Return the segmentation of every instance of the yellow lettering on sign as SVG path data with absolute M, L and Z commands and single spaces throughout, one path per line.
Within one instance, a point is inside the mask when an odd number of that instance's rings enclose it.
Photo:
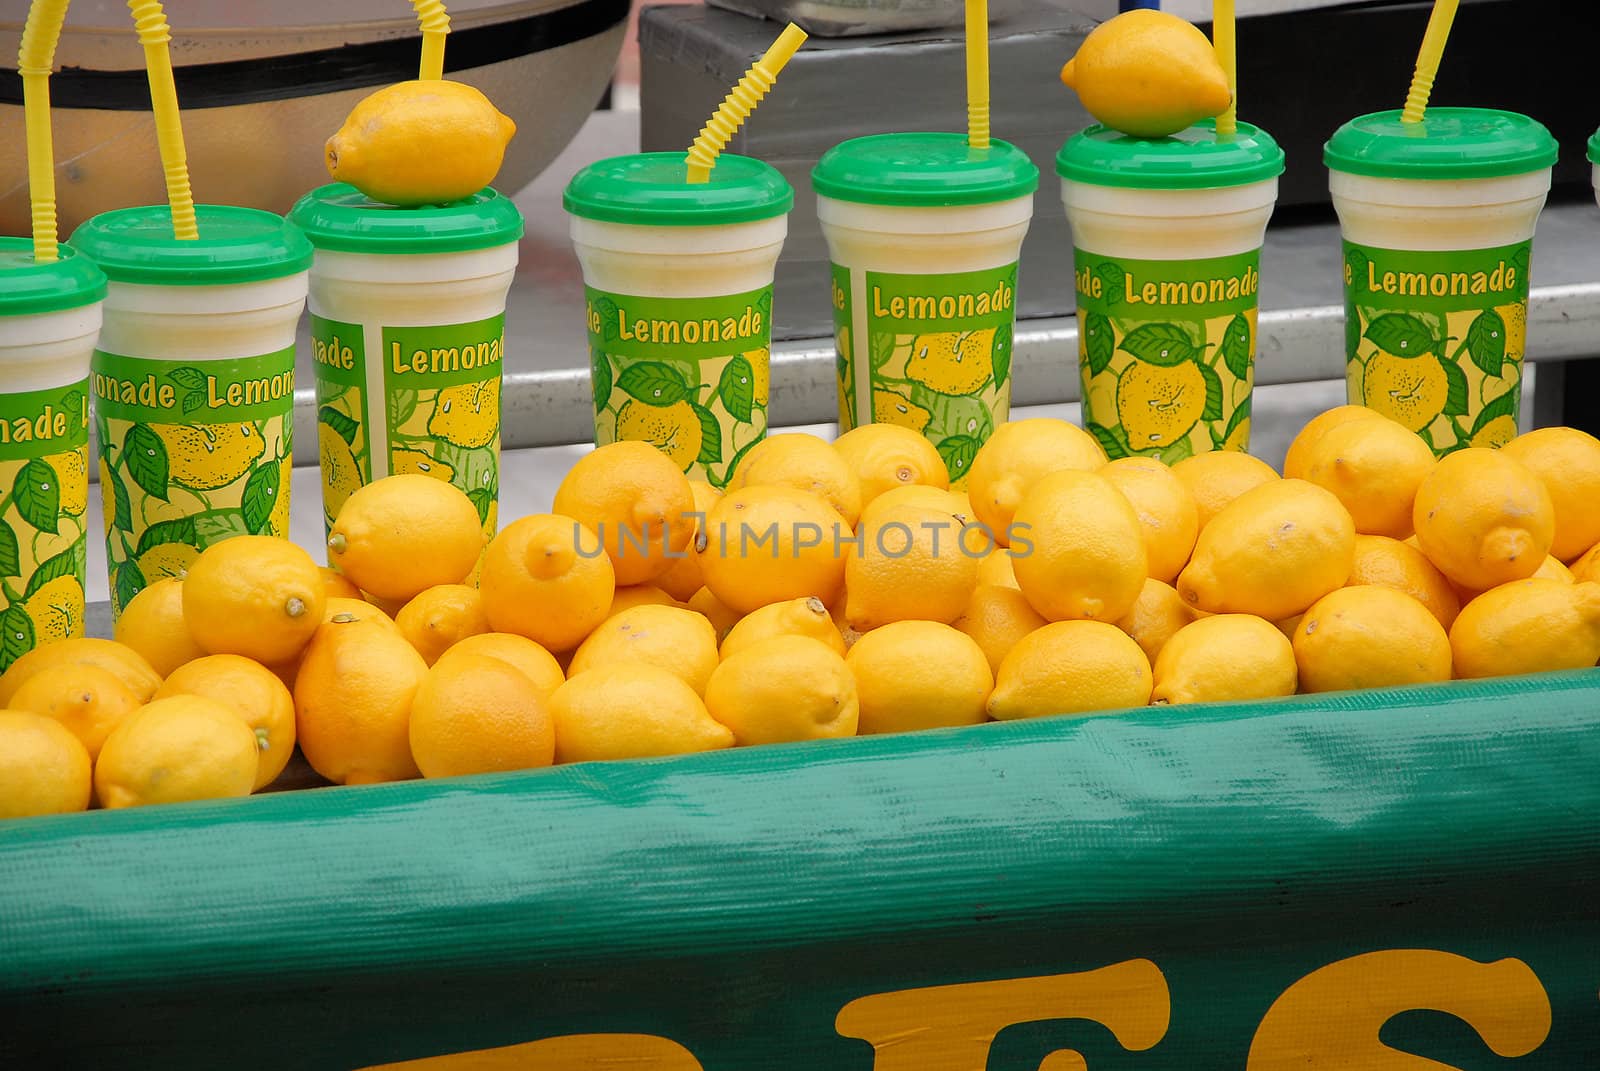
M 614 1071 L 621 1066 L 633 1071 L 703 1071 L 702 1065 L 687 1049 L 667 1038 L 643 1034 L 583 1034 L 563 1036 L 509 1046 L 373 1066 L 359 1071 Z
M 909 989 L 857 998 L 841 1009 L 834 1024 L 839 1035 L 867 1040 L 875 1050 L 874 1071 L 967 1071 L 985 1067 L 993 1038 L 1005 1027 L 1022 1023 L 1059 1019 L 1086 1019 L 1105 1025 L 1123 1047 L 1131 1051 L 1147 1050 L 1164 1038 L 1170 1019 L 1170 994 L 1164 976 L 1155 964 L 1142 958 L 1079 973 Z M 1087 1065 L 1078 1053 L 1063 1050 L 1046 1059 L 1040 1071 L 1085 1071 Z
M 1390 950 L 1355 956 L 1320 968 L 1291 985 L 1271 1006 L 1257 1031 L 1249 1053 L 1246 1071 L 1349 1071 L 1459 1071 L 1452 1066 L 1395 1050 L 1379 1041 L 1379 1031 L 1392 1016 L 1408 1010 L 1436 1010 L 1455 1016 L 1470 1025 L 1495 1054 L 1505 1057 L 1524 1056 L 1542 1045 L 1551 1028 L 1552 1012 L 1547 993 L 1533 971 L 1517 958 L 1483 963 L 1446 952 L 1431 950 Z

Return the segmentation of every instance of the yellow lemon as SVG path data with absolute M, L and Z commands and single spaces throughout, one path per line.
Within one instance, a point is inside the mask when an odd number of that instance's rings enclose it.
M 704 430 L 694 409 L 686 399 L 664 406 L 653 406 L 633 399 L 624 403 L 618 414 L 616 435 L 619 440 L 646 443 L 662 453 L 683 473 L 697 462 L 703 446 Z
M 978 451 L 969 470 L 968 492 L 976 519 L 990 529 L 999 546 L 1009 546 L 1012 518 L 1027 492 L 1046 475 L 1061 470 L 1096 471 L 1106 464 L 1106 455 L 1096 440 L 1081 428 L 1059 419 L 1033 418 L 1001 424 Z
M 950 396 L 967 396 L 977 393 L 993 376 L 993 354 L 995 328 L 978 330 L 942 332 L 915 336 L 907 363 L 906 377 L 939 394 Z
M 1346 583 L 1353 565 L 1355 530 L 1349 513 L 1333 494 L 1304 480 L 1276 480 L 1246 492 L 1227 506 L 1201 531 L 1192 560 L 1179 576 L 1176 588 L 1189 605 L 1206 613 L 1248 613 L 1274 621 L 1303 611 L 1325 595 Z
M 1421 551 L 1454 583 L 1474 591 L 1533 575 L 1550 551 L 1555 527 L 1554 510 L 1550 494 L 1534 473 L 1503 451 L 1471 447 L 1442 457 L 1417 490 L 1412 516 Z
M 830 444 L 816 436 L 804 433 L 788 433 L 770 436 L 752 448 L 740 463 L 729 486 L 731 490 L 764 486 L 786 486 L 817 495 L 827 502 L 853 527 L 859 518 L 862 506 L 862 494 L 859 480 L 840 453 Z
M 360 469 L 349 443 L 330 425 L 318 423 L 318 452 L 323 491 L 323 508 L 327 517 L 336 517 L 348 499 L 362 484 Z
M 1547 556 L 1537 571 L 1532 575 L 1536 577 L 1559 580 L 1566 583 L 1576 583 L 1576 577 L 1565 565 L 1553 556 Z
M 708 588 L 703 588 L 691 597 L 686 603 L 687 608 L 699 613 L 710 621 L 720 640 L 724 638 L 741 619 L 740 614 L 720 601 Z
M 1438 620 L 1447 631 L 1455 619 L 1461 605 L 1456 591 L 1442 573 L 1414 546 L 1387 537 L 1366 535 L 1356 535 L 1353 565 L 1346 585 L 1384 586 L 1402 592 L 1423 604 Z
M 864 632 L 895 621 L 918 620 L 953 622 L 966 610 L 976 585 L 980 557 L 989 550 L 986 539 L 980 546 L 966 547 L 962 545 L 963 521 L 945 510 L 880 498 L 864 513 L 855 541 L 845 549 L 846 620 L 851 628 Z
M 1110 462 L 1098 472 L 1128 500 L 1139 520 L 1149 576 L 1170 584 L 1189 560 L 1199 531 L 1199 514 L 1192 493 L 1167 465 L 1153 458 L 1129 457 Z
M 505 149 L 517 129 L 513 120 L 498 111 L 479 89 L 452 80 L 430 79 L 395 83 L 373 92 L 356 105 L 339 131 L 326 141 L 325 154 L 328 171 L 336 181 L 350 183 L 373 201 L 402 206 L 436 205 L 469 197 L 490 184 L 501 167 Z
M 1128 436 L 1130 446 L 1136 451 L 1169 446 L 1188 435 L 1203 414 L 1207 394 L 1206 381 L 1197 363 L 1188 360 L 1172 367 L 1158 367 L 1135 359 L 1118 378 L 1116 404 L 1119 419 Z
M 616 589 L 607 614 L 607 620 L 637 606 L 650 605 L 669 607 L 678 606 L 678 601 L 661 588 L 650 584 L 640 584 Z
M 1431 611 L 1412 597 L 1389 587 L 1367 585 L 1341 588 L 1320 599 L 1306 611 L 1294 633 L 1293 643 L 1302 691 L 1319 692 L 1377 688 L 1450 680 L 1452 660 L 1448 634 Z
M 1162 650 L 1177 632 L 1196 619 L 1195 613 L 1171 585 L 1152 578 L 1147 578 L 1132 608 L 1114 624 L 1137 642 L 1153 666 Z
M 183 578 L 200 554 L 199 547 L 186 543 L 159 543 L 151 546 L 137 556 L 136 561 L 141 575 L 150 583 L 166 578 Z
M 341 596 L 331 596 L 326 599 L 321 623 L 348 623 L 362 621 L 376 624 L 399 637 L 400 631 L 393 618 L 381 608 L 363 599 L 354 599 Z M 306 650 L 302 648 L 298 654 L 283 662 L 267 665 L 270 670 L 292 691 Z
M 184 580 L 182 592 L 184 619 L 197 643 L 209 653 L 236 653 L 268 664 L 289 660 L 306 645 L 321 619 L 326 600 L 325 589 L 316 565 L 305 551 L 286 540 L 267 536 L 239 536 L 212 545 L 197 558 Z
M 0 820 L 81 811 L 88 807 L 91 791 L 91 759 L 80 740 L 54 719 L 31 712 L 0 710 Z
M 1600 543 L 1597 544 L 1572 562 L 1569 570 L 1573 576 L 1575 582 L 1594 581 L 1600 581 Z
M 1186 20 L 1159 11 L 1139 9 L 1120 14 L 1095 27 L 1060 73 L 1063 82 L 1076 90 L 1085 109 L 1102 124 L 1135 137 L 1158 138 L 1177 133 L 1201 119 L 1224 112 L 1232 98 L 1227 79 L 1206 36 Z
M 62 512 L 70 516 L 81 516 L 86 508 L 88 487 L 87 450 L 71 450 L 66 452 L 44 456 L 42 460 L 51 467 L 56 474 L 56 481 L 59 492 L 59 507 Z
M 1331 429 L 1353 421 L 1376 419 L 1383 419 L 1382 415 L 1367 407 L 1356 405 L 1343 405 L 1327 410 L 1315 417 L 1302 427 L 1290 444 L 1283 466 L 1283 478 L 1305 479 L 1311 447 Z
M 36 644 L 43 645 L 82 635 L 85 605 L 84 591 L 75 574 L 67 574 L 48 580 L 23 602 L 23 609 L 32 622 Z
M 448 484 L 455 478 L 455 470 L 452 466 L 421 451 L 394 447 L 391 452 L 390 461 L 390 476 L 422 476 Z
M 1426 428 L 1442 414 L 1448 395 L 1448 378 L 1437 357 L 1427 354 L 1399 355 L 1378 349 L 1366 362 L 1363 374 L 1363 402 L 1374 411 L 1395 421 L 1415 433 Z
M 360 600 L 362 596 L 359 588 L 336 570 L 326 566 L 319 566 L 318 571 L 323 581 L 325 592 L 329 598 L 337 597 Z
M 480 584 L 484 610 L 492 630 L 523 635 L 553 652 L 572 650 L 608 616 L 615 590 L 614 570 L 595 533 L 570 517 L 547 514 L 525 517 L 505 527 L 485 551 Z
M 990 585 L 1020 589 L 1016 579 L 1014 567 L 1014 558 L 1009 548 L 995 548 L 980 560 L 978 582 L 980 586 Z
M 107 740 L 94 768 L 96 796 L 107 809 L 246 796 L 254 790 L 259 765 L 257 737 L 235 710 L 215 700 L 194 695 L 178 695 L 152 701 L 125 719 Z
M 1067 621 L 1048 624 L 1021 640 L 1001 663 L 987 709 L 991 717 L 1002 720 L 1054 715 L 1080 715 L 1149 705 L 1153 683 L 1149 662 L 1137 643 L 1115 626 L 1098 621 Z
M 596 533 L 612 563 L 618 585 L 627 586 L 649 582 L 672 568 L 689 549 L 697 531 L 697 506 L 689 480 L 664 454 L 645 443 L 626 441 L 605 445 L 582 457 L 568 472 L 555 492 L 553 512 L 573 518 Z
M 769 638 L 738 651 L 718 666 L 706 687 L 706 707 L 712 717 L 729 729 L 738 745 L 782 743 L 855 736 L 860 716 L 857 683 L 842 655 L 820 642 L 805 636 L 789 635 Z
M 427 426 L 429 435 L 464 448 L 480 448 L 494 442 L 499 433 L 501 382 L 500 375 L 488 379 L 448 387 L 439 391 Z
M 147 702 L 161 683 L 161 677 L 144 657 L 126 645 L 105 639 L 89 637 L 76 637 L 33 649 L 20 657 L 0 677 L 0 706 L 12 707 L 15 694 L 24 683 L 45 669 L 57 666 L 93 666 L 107 671 L 127 688 L 140 703 Z
M 308 647 L 295 682 L 294 696 L 299 747 L 314 770 L 328 780 L 340 784 L 377 783 L 415 778 L 420 774 L 410 750 L 409 718 L 416 691 L 429 670 L 424 660 L 397 631 L 375 623 L 351 620 L 321 624 Z
M 874 389 L 872 398 L 874 423 L 902 427 L 920 434 L 931 420 L 932 415 L 929 410 L 910 401 L 908 397 L 894 391 L 885 389 Z
M 1524 465 L 1540 479 L 1551 497 L 1555 513 L 1555 528 L 1550 554 L 1564 562 L 1571 562 L 1600 541 L 1600 439 L 1573 428 L 1551 427 L 1532 431 L 1513 439 L 1503 447 L 1503 452 Z
M 141 654 L 159 674 L 166 676 L 182 665 L 204 656 L 207 652 L 193 639 L 183 613 L 183 580 L 166 577 L 153 583 L 135 596 L 122 611 L 114 626 L 114 638 Z
M 265 445 L 260 431 L 252 422 L 185 425 L 158 424 L 151 426 L 166 447 L 170 481 L 186 488 L 203 491 L 224 487 L 243 477 L 264 453 Z
M 815 597 L 803 597 L 761 607 L 737 622 L 721 642 L 720 657 L 725 659 L 743 649 L 770 638 L 782 635 L 801 635 L 819 641 L 842 656 L 846 652 L 843 638 L 827 606 Z
M 1279 479 L 1278 474 L 1266 463 L 1248 454 L 1234 451 L 1211 451 L 1186 458 L 1172 466 L 1172 472 L 1188 489 L 1197 509 L 1198 525 L 1202 531 L 1223 508 L 1248 491 Z
M 97 758 L 106 740 L 119 724 L 141 706 L 141 698 L 110 671 L 89 664 L 56 664 L 33 674 L 17 690 L 7 704 L 10 709 L 27 711 L 56 720 L 81 741 L 92 759 Z
M 511 666 L 530 680 L 541 694 L 548 697 L 566 680 L 565 674 L 556 658 L 541 646 L 525 637 L 507 633 L 482 633 L 462 639 L 446 653 L 479 655 L 497 659 Z
M 704 584 L 698 551 L 704 536 L 706 519 L 711 510 L 722 497 L 722 493 L 703 480 L 690 480 L 694 503 L 694 531 L 686 551 L 664 572 L 655 578 L 655 584 L 674 599 L 683 602 L 691 598 Z
M 549 696 L 510 664 L 485 655 L 451 652 L 439 660 L 428 672 L 415 692 L 410 714 L 409 737 L 412 754 L 423 777 L 434 778 L 548 767 L 554 760 L 554 730 Z
M 971 638 L 983 652 L 993 672 L 997 671 L 1006 654 L 1024 637 L 1047 622 L 1031 605 L 1021 591 L 1013 586 L 981 584 L 975 589 L 964 614 L 954 622 L 953 627 Z
M 732 747 L 735 734 L 710 716 L 700 696 L 678 675 L 656 666 L 634 662 L 593 670 L 570 677 L 549 699 L 555 727 L 557 763 L 640 758 L 695 753 Z
M 862 509 L 886 491 L 905 486 L 920 485 L 948 489 L 949 477 L 945 464 L 930 440 L 908 428 L 889 423 L 874 423 L 853 429 L 838 438 L 833 445 L 859 483 Z
M 329 563 L 365 592 L 390 600 L 406 601 L 436 584 L 458 584 L 474 569 L 485 542 L 478 511 L 466 494 L 450 484 L 420 475 L 392 475 L 364 486 L 351 495 L 333 523 L 328 540 Z
M 730 492 L 715 506 L 707 518 L 705 547 L 699 552 L 702 573 L 708 589 L 723 604 L 742 615 L 769 604 L 813 595 L 830 605 L 844 582 L 845 561 L 839 543 L 850 538 L 852 526 L 822 497 L 787 486 L 751 486 Z
M 1289 639 L 1272 623 L 1250 614 L 1222 614 L 1197 620 L 1183 627 L 1164 645 L 1153 666 L 1153 703 L 1176 704 L 1243 701 L 1287 696 L 1295 693 L 1297 677 L 1294 651 Z
M 924 485 L 913 485 L 894 488 L 884 492 L 874 499 L 873 505 L 880 509 L 913 505 L 931 509 L 950 515 L 963 526 L 970 525 L 973 514 L 970 498 L 963 491 L 942 489 Z M 992 550 L 994 544 L 981 529 L 975 529 L 969 536 L 969 546 L 975 550 L 980 544 Z
M 1433 452 L 1418 435 L 1389 420 L 1349 422 L 1328 430 L 1307 450 L 1305 479 L 1332 492 L 1349 511 L 1358 533 L 1403 539 L 1413 533 L 1412 509 L 1418 487 L 1435 464 Z
M 1592 667 L 1600 658 L 1600 584 L 1589 582 L 1567 584 L 1557 580 L 1531 578 L 1502 585 L 1483 593 L 1463 607 L 1450 631 L 1449 638 L 1457 678 L 1480 678 Z
M 1111 622 L 1120 619 L 1134 606 L 1148 573 L 1141 522 L 1126 498 L 1105 478 L 1094 473 L 1068 470 L 1050 474 L 1034 485 L 1014 514 L 1012 543 L 1013 567 L 1023 594 L 1039 613 L 1050 620 L 1089 619 Z
M 698 694 L 703 695 L 710 676 L 718 663 L 718 645 L 714 628 L 706 618 L 691 610 L 674 606 L 640 605 L 627 610 L 607 620 L 592 632 L 577 649 L 568 668 L 570 676 L 623 663 L 640 662 L 668 670 L 683 679 Z
M 883 626 L 862 636 L 851 648 L 845 661 L 856 681 L 860 706 L 859 733 L 866 735 L 980 724 L 987 720 L 986 705 L 995 680 L 987 655 L 973 638 L 947 625 L 923 621 L 903 621 Z
M 235 711 L 254 733 L 259 753 L 254 788 L 258 790 L 272 783 L 288 764 L 296 744 L 295 709 L 292 695 L 279 678 L 260 664 L 240 656 L 224 654 L 200 658 L 179 668 L 163 684 L 156 694 L 157 700 L 179 695 L 193 695 L 213 700 Z
M 419 593 L 400 610 L 394 621 L 404 637 L 431 666 L 450 648 L 466 637 L 490 631 L 479 589 L 463 585 L 439 585 Z

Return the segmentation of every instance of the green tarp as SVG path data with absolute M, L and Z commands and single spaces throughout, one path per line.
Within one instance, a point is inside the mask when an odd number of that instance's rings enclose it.
M 0 823 L 0 1068 L 128 1067 L 345 1069 L 577 1034 L 644 1034 L 669 1039 L 707 1070 L 929 1068 L 988 1069 L 1103 1069 L 1440 1068 L 1381 1048 L 1385 1045 L 1463 1069 L 1600 1067 L 1600 670 L 1559 675 L 1240 705 L 1164 709 L 456 780 L 288 793 L 245 800 Z M 1034 981 L 861 1001 L 895 991 L 1009 979 Z M 620 1041 L 608 1068 L 693 1066 L 624 1060 Z

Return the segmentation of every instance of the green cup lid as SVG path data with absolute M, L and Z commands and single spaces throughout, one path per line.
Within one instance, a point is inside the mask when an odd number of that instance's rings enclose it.
M 81 254 L 95 262 L 112 282 L 157 285 L 225 285 L 277 279 L 308 270 L 314 252 L 304 237 L 275 213 L 233 206 L 196 205 L 198 240 L 180 240 L 173 237 L 171 212 L 168 206 L 139 207 L 105 212 L 88 220 L 74 232 L 71 241 Z
M 314 189 L 300 199 L 288 214 L 289 223 L 300 229 L 317 249 L 344 252 L 397 255 L 465 252 L 502 246 L 519 240 L 524 234 L 523 217 L 510 199 L 490 187 L 462 200 L 439 205 L 399 207 L 372 201 L 349 184 L 333 183 Z
M 1342 125 L 1325 144 L 1324 162 L 1331 170 L 1372 177 L 1409 179 L 1460 180 L 1518 175 L 1551 167 L 1558 157 L 1558 144 L 1544 125 L 1522 114 L 1500 110 L 1458 107 L 1428 108 L 1421 123 L 1401 123 L 1399 109 L 1360 116 Z
M 990 204 L 1029 196 L 1039 187 L 1039 169 L 1020 149 L 996 138 L 988 149 L 971 149 L 964 134 L 941 132 L 908 132 L 868 136 L 845 141 L 825 152 L 811 174 L 817 194 L 845 202 L 895 206 L 934 207 Z
M 565 209 L 573 216 L 606 222 L 658 226 L 704 226 L 753 222 L 783 216 L 793 207 L 794 189 L 775 168 L 757 159 L 724 153 L 717 160 L 707 183 L 688 183 L 685 153 L 665 152 L 627 155 L 601 160 L 580 170 L 569 183 L 562 198 Z
M 1090 185 L 1136 189 L 1169 190 L 1213 189 L 1240 186 L 1276 178 L 1286 169 L 1284 152 L 1270 135 L 1250 123 L 1238 122 L 1235 136 L 1219 140 L 1212 120 L 1205 120 L 1166 138 L 1139 138 L 1096 124 L 1069 138 L 1056 157 L 1057 172 L 1062 178 Z
M 1600 131 L 1597 131 L 1589 140 L 1587 144 L 1587 153 L 1589 160 L 1593 163 L 1600 164 Z
M 107 293 L 107 278 L 90 260 L 66 244 L 59 245 L 59 259 L 51 264 L 34 261 L 31 239 L 0 236 L 0 317 L 49 313 L 76 308 L 102 301 Z

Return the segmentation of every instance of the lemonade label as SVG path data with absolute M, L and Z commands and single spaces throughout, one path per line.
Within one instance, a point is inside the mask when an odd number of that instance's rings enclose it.
M 294 393 L 294 352 L 292 347 L 264 355 L 226 359 L 154 360 L 95 351 L 90 382 L 94 401 L 113 613 L 118 613 L 144 586 L 166 576 L 181 576 L 201 550 L 220 540 L 243 534 L 288 535 Z
M 316 378 L 318 451 L 322 481 L 325 530 L 331 530 L 334 519 L 351 493 L 371 480 L 368 398 L 363 330 L 361 326 L 314 315 L 310 316 L 312 358 Z
M 22 655 L 44 643 L 83 634 L 86 557 L 85 514 L 88 491 L 88 381 L 81 381 L 54 388 L 0 395 L 0 600 L 0 673 Z
M 1248 449 L 1259 286 L 1259 250 L 1230 256 L 1189 260 L 1112 259 L 1077 248 L 1075 278 L 1084 423 L 1110 457 L 1155 456 L 1170 464 L 1201 451 Z
M 1421 252 L 1383 249 L 1344 243 L 1347 385 L 1349 401 L 1380 411 L 1420 434 L 1439 456 L 1467 446 L 1501 446 L 1517 434 L 1529 286 L 1530 242 L 1489 249 Z
M 917 275 L 872 272 L 833 265 L 832 298 L 835 319 L 842 431 L 869 422 L 894 423 L 920 432 L 932 441 L 946 464 L 953 487 L 962 488 L 975 453 L 1009 413 L 1017 267 L 1014 262 L 1003 267 L 970 272 Z
M 639 297 L 586 288 L 586 312 L 597 445 L 631 439 L 653 443 L 693 478 L 725 488 L 743 455 L 766 436 L 771 325 L 772 290 L 771 286 L 727 297 L 681 298 Z

